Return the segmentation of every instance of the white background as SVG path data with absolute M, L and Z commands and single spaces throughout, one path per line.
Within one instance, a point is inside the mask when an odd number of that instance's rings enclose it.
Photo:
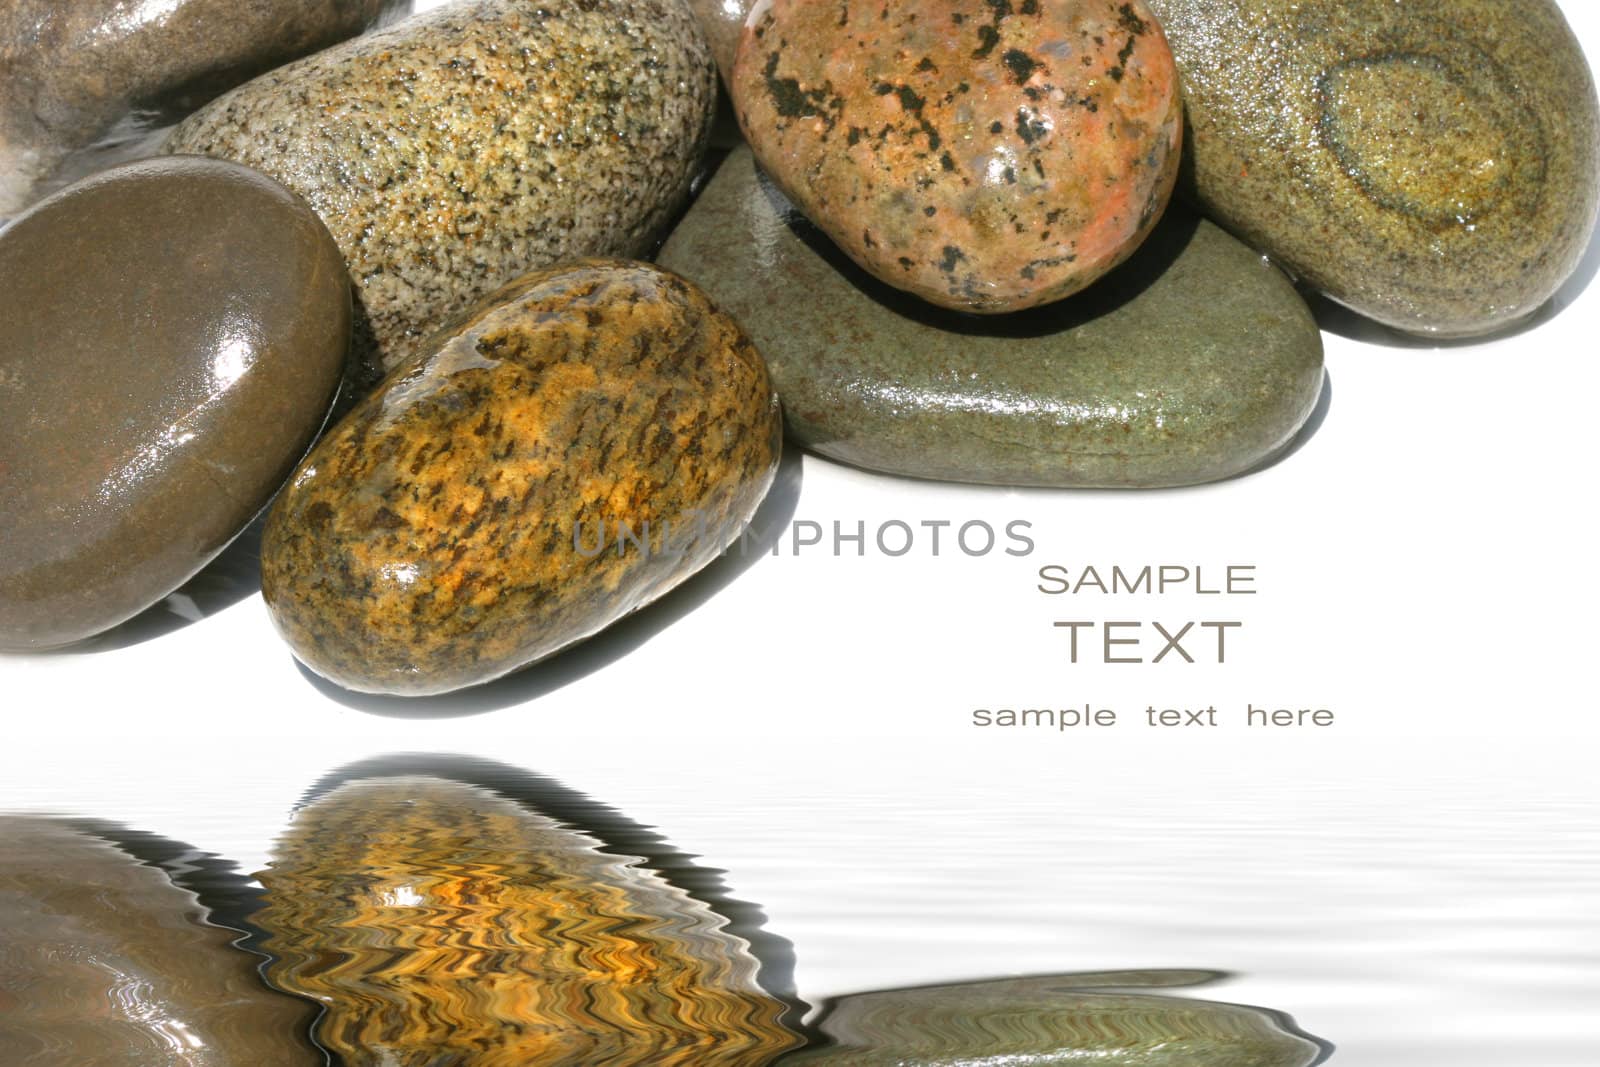
M 1150 965 L 1219 967 L 1276 975 L 1272 988 L 1229 993 L 1299 1013 L 1313 1030 L 1357 1025 L 1365 1007 L 1311 994 L 1259 944 L 1235 958 L 1173 899 L 1166 951 L 1119 948 L 1092 931 L 1042 932 L 1058 906 L 1012 830 L 1049 824 L 1048 809 L 1144 782 L 1163 783 L 1156 818 L 1203 817 L 1209 798 L 1254 782 L 1274 816 L 1292 820 L 1298 783 L 1451 774 L 1499 795 L 1595 802 L 1588 757 L 1599 734 L 1592 678 L 1597 571 L 1592 512 L 1600 252 L 1595 246 L 1538 326 L 1490 342 L 1436 349 L 1394 337 L 1336 310 L 1325 315 L 1330 402 L 1319 426 L 1289 458 L 1257 474 L 1210 487 L 1150 493 L 1016 491 L 939 485 L 869 475 L 809 457 L 786 467 L 786 489 L 770 510 L 823 524 L 1026 519 L 1038 547 L 1030 558 L 967 558 L 947 542 L 937 558 L 924 542 L 906 558 L 834 556 L 827 545 L 719 567 L 616 632 L 486 693 L 423 706 L 338 700 L 299 671 L 250 588 L 253 560 L 240 548 L 153 615 L 81 651 L 0 659 L 6 740 L 0 746 L 0 806 L 119 819 L 260 868 L 298 795 L 321 775 L 351 760 L 392 752 L 477 753 L 560 778 L 704 855 L 796 945 L 807 995 L 972 975 Z M 1069 664 L 1056 619 L 1240 620 L 1227 666 Z M 1034 586 L 1045 565 L 1255 565 L 1259 595 L 1241 598 L 1043 597 Z M 974 707 L 1065 707 L 1088 702 L 1124 713 L 1118 729 L 1072 732 L 975 730 Z M 959 947 L 933 937 L 943 880 L 966 878 L 1016 934 Z M 1332 709 L 1337 725 L 1323 730 L 1249 731 L 1236 720 L 1245 703 Z M 830 884 L 847 889 L 868 917 L 922 908 L 912 933 L 861 937 L 860 922 L 818 896 Z M 1147 704 L 1219 708 L 1226 726 L 1157 732 L 1134 720 Z M 1591 56 L 1600 55 L 1600 13 L 1569 2 L 1568 14 Z M 874 896 L 874 883 L 904 888 L 911 871 L 923 897 Z M 1573 908 L 1573 934 L 1596 931 L 1592 903 Z M 942 842 L 965 857 L 953 865 L 926 862 Z

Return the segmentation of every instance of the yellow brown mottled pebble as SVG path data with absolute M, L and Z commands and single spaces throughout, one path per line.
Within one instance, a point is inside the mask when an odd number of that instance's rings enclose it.
M 492 680 L 588 636 L 672 589 L 735 541 L 772 483 L 781 449 L 780 411 L 763 359 L 738 325 L 686 280 L 649 264 L 591 260 L 528 274 L 437 334 L 331 431 L 306 459 L 270 513 L 263 540 L 263 594 L 279 630 L 306 666 L 349 689 L 405 695 L 437 694 Z
M 639 1067 L 762 1067 L 799 1041 L 780 1021 L 787 1007 L 758 986 L 758 964 L 747 943 L 726 928 L 726 919 L 631 855 L 608 854 L 594 837 L 478 786 L 423 775 L 348 782 L 300 811 L 261 878 L 265 905 L 253 919 L 265 932 L 273 984 L 323 1005 L 315 1036 L 348 1067 L 460 1064 L 475 1067 L 548 1067 L 581 1064 Z
M 1052 303 L 1080 290 L 1126 259 L 1150 233 L 1169 201 L 1178 173 L 1183 132 L 1176 68 L 1161 28 L 1142 0 L 922 0 L 898 4 L 767 0 L 750 11 L 729 83 L 737 115 L 759 162 L 788 198 L 857 263 L 883 281 L 942 307 L 981 313 L 1009 312 Z
M 1371 318 L 1407 332 L 1446 338 L 1489 334 L 1528 317 L 1550 298 L 1581 262 L 1600 204 L 1600 110 L 1587 60 L 1557 5 L 1547 0 L 1150 0 L 1174 47 L 1191 134 L 1192 192 L 1212 217 L 1328 296 Z
M 324 220 L 348 262 L 358 307 L 355 353 L 363 389 L 406 359 L 441 323 L 529 270 L 584 256 L 645 256 L 685 200 L 709 139 L 716 95 L 716 72 L 703 36 L 683 0 L 465 0 L 440 7 L 263 76 L 212 103 L 176 128 L 166 150 L 231 159 L 270 174 L 304 198 Z

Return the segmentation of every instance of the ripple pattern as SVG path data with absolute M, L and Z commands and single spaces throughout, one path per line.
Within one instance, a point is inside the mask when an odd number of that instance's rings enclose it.
M 799 1040 L 780 1022 L 786 1006 L 759 989 L 756 959 L 713 910 L 632 861 L 601 852 L 595 840 L 479 786 L 422 775 L 349 782 L 301 810 L 260 879 L 267 892 L 256 920 L 275 959 L 267 974 L 278 987 L 321 1003 L 318 1042 L 350 1065 L 516 1067 L 581 1064 L 741 1067 L 768 1063 Z
M 1322 1055 L 1320 1045 L 1288 1029 L 1275 1014 L 1256 1008 L 1140 993 L 1088 991 L 1094 988 L 1169 986 L 1194 980 L 1185 973 L 1146 973 L 1113 975 L 1024 978 L 862 994 L 841 998 L 831 1006 L 820 1027 L 836 1046 L 804 1053 L 785 1060 L 784 1067 L 891 1067 L 908 1064 L 930 1067 L 1019 1067 L 1026 1065 L 1107 1065 L 1111 1067 L 1309 1067 Z
M 142 863 L 107 840 L 64 821 L 29 817 L 0 817 L 0 1064 L 10 1067 L 226 1067 L 248 1064 L 317 1065 L 325 1060 L 305 1037 L 312 1013 L 292 999 L 271 992 L 256 973 L 260 959 L 232 945 L 238 934 L 211 924 L 193 894 L 171 882 L 165 872 Z

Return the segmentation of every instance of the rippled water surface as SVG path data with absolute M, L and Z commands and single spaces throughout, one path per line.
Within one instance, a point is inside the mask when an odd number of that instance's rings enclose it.
M 241 795 L 221 795 L 205 818 L 147 803 L 130 812 L 72 811 L 70 820 L 10 815 L 0 847 L 0 1059 L 9 1063 L 233 1063 L 239 1047 L 277 1047 L 275 1062 L 551 1064 L 1111 1064 L 1147 1067 L 1308 1067 L 1312 1064 L 1570 1067 L 1592 1064 L 1600 1026 L 1600 810 L 1581 781 L 1497 780 L 1400 766 L 1318 776 L 1193 773 L 1178 790 L 1115 768 L 1035 779 L 1023 790 L 934 767 L 884 772 L 893 789 L 844 763 L 814 790 L 802 765 L 749 770 L 722 803 L 708 803 L 705 781 L 669 791 L 638 775 L 615 775 L 600 796 L 529 769 L 468 757 L 399 757 L 350 763 L 307 781 L 264 841 L 240 826 Z M 94 1059 L 117 1047 L 141 1050 L 135 1058 Z M 198 828 L 216 841 L 179 842 Z

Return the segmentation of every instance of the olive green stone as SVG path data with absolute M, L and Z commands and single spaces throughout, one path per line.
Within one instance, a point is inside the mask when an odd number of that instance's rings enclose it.
M 806 222 L 756 170 L 748 148 L 733 153 L 662 251 L 661 263 L 695 281 L 743 325 L 767 359 L 784 404 L 788 431 L 796 442 L 829 457 L 870 469 L 943 480 L 1028 486 L 1155 487 L 1206 482 L 1246 471 L 1289 443 L 1315 407 L 1323 382 L 1321 337 L 1307 307 L 1282 274 L 1227 234 L 1176 209 L 1131 261 L 1086 291 L 1055 305 L 1009 316 L 979 317 L 932 308 L 867 276 Z
M 1600 175 L 1600 116 L 1588 62 L 1556 5 L 1548 0 L 1442 0 L 1428 4 L 1373 0 L 1151 0 L 1177 58 L 1191 133 L 1191 192 L 1214 218 L 1308 283 L 1362 314 L 1408 332 L 1445 337 L 1484 334 L 1513 324 L 1538 309 L 1579 265 L 1594 224 Z
M 251 1064 L 312 1067 L 325 1061 L 308 1037 L 314 1006 L 268 989 L 256 971 L 262 959 L 233 945 L 241 934 L 215 925 L 194 894 L 100 835 L 66 822 L 36 817 L 0 817 L 0 1062 L 11 1067 L 233 1067 Z
M 783 1067 L 900 1067 L 980 1067 L 1002 1063 L 1095 1067 L 1310 1067 L 1322 1051 L 1313 1041 L 1285 1029 L 1272 1013 L 1254 1008 L 1142 993 L 1092 992 L 1098 979 L 1102 989 L 1169 985 L 1158 973 L 1011 979 L 940 987 L 866 993 L 841 998 L 826 1010 L 819 1028 L 835 1045 L 806 1051 L 785 1059 Z

